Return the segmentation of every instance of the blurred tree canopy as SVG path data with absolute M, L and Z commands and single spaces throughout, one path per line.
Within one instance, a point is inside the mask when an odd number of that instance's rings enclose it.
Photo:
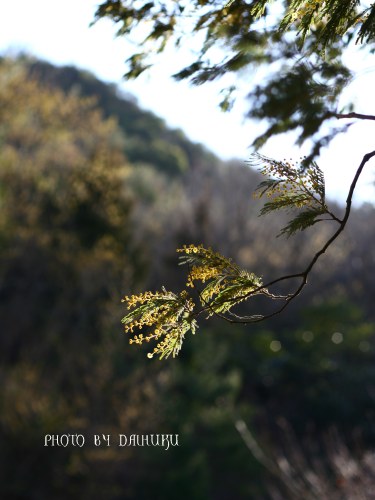
M 113 119 L 103 120 L 100 111 L 94 107 L 92 100 L 64 94 L 61 90 L 44 87 L 36 80 L 29 78 L 25 64 L 5 60 L 1 65 L 1 143 L 0 161 L 1 203 L 1 244 L 8 263 L 2 268 L 4 288 L 1 293 L 4 298 L 1 305 L 4 329 L 12 327 L 13 336 L 1 338 L 3 342 L 13 342 L 12 359 L 23 355 L 16 330 L 21 331 L 28 326 L 21 321 L 13 326 L 15 310 L 29 308 L 35 314 L 40 314 L 46 306 L 40 306 L 48 299 L 50 312 L 55 311 L 49 317 L 54 335 L 67 331 L 71 342 L 79 342 L 77 315 L 84 321 L 88 321 L 95 331 L 97 320 L 93 317 L 85 318 L 77 312 L 84 304 L 78 304 L 74 293 L 84 285 L 84 303 L 112 298 L 113 288 L 107 285 L 108 273 L 121 274 L 126 280 L 133 275 L 130 264 L 134 265 L 128 227 L 123 223 L 129 217 L 132 201 L 124 188 L 129 169 L 122 153 L 124 138 Z M 39 279 L 35 276 L 26 281 L 22 274 L 26 268 L 34 269 L 46 279 Z M 16 287 L 19 304 L 9 307 L 7 300 L 16 290 L 8 290 L 9 286 Z M 95 276 L 97 286 L 91 287 L 82 284 L 82 279 L 86 274 Z M 61 304 L 61 297 L 71 302 L 70 317 L 60 317 L 67 304 Z M 60 284 L 57 288 L 48 282 L 55 273 L 59 274 Z M 30 337 L 28 346 L 22 341 L 22 348 L 29 350 L 36 340 Z M 71 291 L 65 296 L 60 292 L 65 288 Z M 32 299 L 24 301 L 29 294 Z

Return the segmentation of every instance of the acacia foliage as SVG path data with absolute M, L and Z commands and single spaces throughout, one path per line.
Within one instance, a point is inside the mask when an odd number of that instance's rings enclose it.
M 183 291 L 178 295 L 163 288 L 161 292 L 146 292 L 138 295 L 126 296 L 123 300 L 130 311 L 123 319 L 125 331 L 133 334 L 134 329 L 151 328 L 151 332 L 135 335 L 129 342 L 139 344 L 155 340 L 159 343 L 148 356 L 152 358 L 154 354 L 159 354 L 159 360 L 172 354 L 174 358 L 179 353 L 186 333 L 190 331 L 194 334 L 197 328 L 197 318 L 204 313 L 208 317 L 215 315 L 233 322 L 255 323 L 280 312 L 299 293 L 306 282 L 306 278 L 318 258 L 319 252 L 303 272 L 271 280 L 267 285 L 259 276 L 240 267 L 231 260 L 202 245 L 185 245 L 176 251 L 182 254 L 179 263 L 188 266 L 187 287 L 196 288 L 200 304 L 198 308 L 187 290 Z M 267 179 L 259 184 L 256 195 L 260 197 L 265 196 L 269 198 L 261 210 L 261 215 L 284 209 L 294 212 L 294 216 L 280 232 L 289 236 L 306 229 L 323 220 L 333 220 L 341 225 L 335 236 L 340 233 L 345 223 L 336 217 L 326 205 L 323 173 L 315 162 L 307 166 L 304 159 L 299 167 L 286 161 L 278 162 L 258 154 L 255 159 L 262 164 L 261 172 Z M 272 300 L 282 300 L 286 303 L 275 312 L 268 315 L 254 313 L 249 316 L 239 316 L 233 312 L 231 308 L 260 295 Z M 288 294 L 273 294 L 270 287 L 282 281 L 301 277 L 302 283 L 295 291 Z
M 332 128 L 323 136 L 321 125 L 330 118 L 350 117 L 354 114 L 344 114 L 338 108 L 338 99 L 351 77 L 351 71 L 342 63 L 342 55 L 354 37 L 359 44 L 371 45 L 375 33 L 374 22 L 375 8 L 359 1 L 315 0 L 298 0 L 272 3 L 267 0 L 218 2 L 201 0 L 188 4 L 184 1 L 170 2 L 147 2 L 105 1 L 97 9 L 96 20 L 107 16 L 120 25 L 119 36 L 135 36 L 137 49 L 128 59 L 127 78 L 135 78 L 155 64 L 154 56 L 164 51 L 170 42 L 180 49 L 189 35 L 196 35 L 192 63 L 176 72 L 176 79 L 189 79 L 195 84 L 202 84 L 232 74 L 236 75 L 262 64 L 271 65 L 270 75 L 252 88 L 249 94 L 253 101 L 248 116 L 267 121 L 268 128 L 254 140 L 253 145 L 258 148 L 275 135 L 289 131 L 297 131 L 297 143 L 301 145 L 308 139 L 312 139 L 311 151 L 298 168 L 292 168 L 289 163 L 256 155 L 266 166 L 260 170 L 270 177 L 259 186 L 258 194 L 273 197 L 263 207 L 261 214 L 286 209 L 297 212 L 280 233 L 289 236 L 310 227 L 323 220 L 333 220 L 340 226 L 314 255 L 304 270 L 274 279 L 263 285 L 259 277 L 253 283 L 249 277 L 256 276 L 242 269 L 232 281 L 226 273 L 220 274 L 220 265 L 215 261 L 225 258 L 201 246 L 188 247 L 202 258 L 198 263 L 190 258 L 184 262 L 192 266 L 188 274 L 188 285 L 192 285 L 194 272 L 205 283 L 206 279 L 211 281 L 198 292 L 202 308 L 196 312 L 190 305 L 188 317 L 175 315 L 172 329 L 175 333 L 184 324 L 183 335 L 179 337 L 179 349 L 169 349 L 168 353 L 177 353 L 180 348 L 181 340 L 194 319 L 203 312 L 215 313 L 232 322 L 239 321 L 257 322 L 282 311 L 305 287 L 308 275 L 320 257 L 345 228 L 350 213 L 352 196 L 358 179 L 366 163 L 374 156 L 375 152 L 367 153 L 358 167 L 348 194 L 345 215 L 340 219 L 326 205 L 323 175 L 315 160 L 323 146 L 348 127 Z M 273 299 L 286 301 L 273 314 L 258 314 L 242 317 L 231 312 L 232 306 L 261 293 Z M 298 284 L 285 294 L 271 293 L 269 286 L 299 279 Z M 163 342 L 158 345 L 156 352 L 166 355 L 164 348 L 169 342 L 170 323 L 165 320 L 164 325 L 168 332 Z M 228 110 L 235 86 L 231 85 L 226 91 L 221 107 Z M 143 302 L 136 321 L 152 326 L 142 319 L 148 304 Z M 130 330 L 137 325 L 129 313 L 124 320 Z M 143 337 L 137 336 L 137 343 L 142 343 Z M 134 303 L 127 299 L 128 307 Z

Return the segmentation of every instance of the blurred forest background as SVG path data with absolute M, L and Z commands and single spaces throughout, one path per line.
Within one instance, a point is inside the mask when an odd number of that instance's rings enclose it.
M 186 243 L 204 243 L 268 279 L 300 268 L 308 261 L 332 228 L 320 227 L 287 240 L 275 238 L 283 223 L 282 215 L 259 219 L 259 202 L 251 198 L 260 176 L 241 161 L 223 162 L 199 144 L 192 144 L 180 130 L 170 130 L 159 117 L 139 108 L 131 95 L 120 95 L 117 89 L 74 67 L 58 67 L 23 55 L 15 59 L 0 59 L 0 315 L 1 319 L 0 496 L 5 499 L 202 499 L 375 498 L 375 426 L 375 308 L 375 247 L 374 206 L 367 204 L 353 211 L 348 229 L 315 269 L 309 287 L 283 314 L 258 325 L 244 326 L 215 321 L 204 324 L 175 360 L 148 360 L 144 351 L 129 345 L 120 321 L 125 312 L 120 301 L 125 294 L 162 287 L 177 289 L 184 285 L 184 273 L 177 265 L 176 248 Z M 179 434 L 180 446 L 165 450 L 158 447 L 93 447 L 91 437 L 96 434 Z M 44 434 L 84 433 L 88 444 L 84 447 L 44 448 Z

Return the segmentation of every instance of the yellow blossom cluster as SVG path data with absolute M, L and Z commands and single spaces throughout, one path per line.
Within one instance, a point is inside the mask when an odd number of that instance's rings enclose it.
M 177 250 L 185 254 L 181 259 L 183 263 L 190 265 L 187 286 L 193 287 L 196 280 L 206 284 L 200 293 L 200 297 L 202 304 L 208 312 L 209 316 L 217 312 L 227 311 L 235 305 L 248 297 L 261 286 L 261 280 L 251 273 L 241 269 L 229 259 L 214 251 L 210 248 L 204 248 L 202 244 L 198 246 L 190 245 Z
M 191 244 L 189 245 L 183 245 L 183 247 L 176 250 L 178 253 L 193 254 L 197 254 L 206 252 L 210 250 L 211 249 L 205 249 L 202 244 L 198 245 L 198 246 Z
M 263 158 L 266 164 L 259 170 L 263 175 L 269 177 L 269 180 L 261 183 L 254 195 L 255 198 L 261 198 L 264 194 L 269 198 L 274 198 L 274 201 L 281 201 L 285 197 L 293 196 L 293 205 L 297 208 L 315 205 L 317 203 L 321 205 L 324 200 L 324 180 L 323 175 L 318 166 L 314 163 L 308 168 L 303 166 L 303 162 L 306 157 L 301 157 L 299 164 L 287 160 L 279 161 Z
M 196 257 L 202 260 L 206 260 L 212 262 L 214 261 L 218 263 L 223 263 L 227 264 L 231 260 L 224 257 L 218 253 L 213 251 L 210 247 L 206 248 L 201 244 L 197 246 L 192 244 L 190 245 L 183 245 L 183 247 L 176 250 L 179 253 L 184 253 L 187 255 L 191 255 Z
M 265 158 L 266 163 L 260 170 L 261 174 L 265 176 L 271 177 L 275 177 L 279 182 L 277 186 L 279 189 L 281 182 L 287 182 L 292 183 L 298 181 L 298 168 L 296 164 L 289 161 L 285 159 L 282 161 L 278 161 Z
M 127 302 L 127 308 L 135 307 L 137 303 L 138 304 L 142 304 L 147 302 L 153 299 L 161 298 L 164 297 L 164 294 L 160 292 L 156 292 L 146 291 L 146 292 L 138 294 L 138 295 L 125 296 L 121 301 L 122 302 Z
M 231 259 L 228 259 L 218 253 L 213 251 L 210 247 L 206 248 L 201 245 L 196 246 L 194 245 L 184 245 L 183 248 L 177 249 L 177 252 L 183 253 L 188 257 L 184 257 L 184 263 L 188 263 L 192 266 L 189 273 L 187 283 L 187 287 L 194 287 L 194 281 L 200 281 L 204 283 L 211 279 L 215 279 L 219 277 L 229 269 L 233 267 Z
M 194 281 L 200 280 L 203 283 L 210 279 L 215 278 L 220 274 L 220 269 L 217 267 L 211 267 L 207 265 L 201 266 L 193 266 L 188 276 L 187 285 L 189 287 L 194 287 Z
M 177 355 L 180 349 L 185 332 L 180 328 L 175 328 L 167 333 L 163 339 L 156 346 L 153 351 L 147 354 L 147 357 L 151 359 L 155 355 L 164 355 L 167 357 L 170 353 L 174 357 Z
M 184 334 L 190 329 L 194 332 L 196 327 L 195 320 L 191 319 L 191 314 L 194 308 L 194 303 L 188 296 L 187 292 L 184 291 L 177 295 L 164 289 L 160 292 L 145 292 L 138 295 L 126 296 L 122 301 L 127 303 L 128 310 L 132 309 L 123 319 L 125 333 L 133 333 L 134 329 L 140 330 L 145 326 L 149 333 L 145 334 L 138 334 L 129 339 L 129 343 L 141 345 L 145 342 L 156 341 L 160 339 L 160 341 L 148 357 L 152 357 L 156 354 L 167 357 L 171 354 L 175 356 L 180 349 Z
M 324 4 L 324 0 L 308 0 L 304 2 L 303 2 L 293 14 L 293 16 L 292 14 L 293 20 L 301 19 L 305 16 L 307 15 L 311 15 L 317 12 L 322 5 Z
M 206 303 L 212 299 L 214 295 L 218 295 L 221 291 L 225 289 L 227 282 L 226 284 L 225 278 L 224 280 L 220 282 L 216 281 L 212 282 L 210 285 L 205 288 L 201 294 L 201 298 L 204 304 L 205 303 Z

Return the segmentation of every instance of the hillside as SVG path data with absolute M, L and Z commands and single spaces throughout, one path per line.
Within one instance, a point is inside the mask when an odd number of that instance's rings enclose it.
M 148 164 L 169 175 L 178 175 L 197 166 L 215 163 L 220 161 L 202 145 L 193 143 L 179 130 L 168 128 L 163 120 L 154 114 L 139 107 L 131 95 L 121 94 L 113 84 L 107 84 L 99 80 L 89 72 L 80 70 L 72 66 L 66 66 L 58 67 L 46 62 L 30 59 L 27 63 L 30 69 L 30 75 L 46 84 L 61 88 L 65 92 L 75 92 L 82 96 L 94 97 L 98 105 L 102 110 L 105 117 L 116 117 L 119 125 L 126 137 L 125 153 L 130 162 Z

